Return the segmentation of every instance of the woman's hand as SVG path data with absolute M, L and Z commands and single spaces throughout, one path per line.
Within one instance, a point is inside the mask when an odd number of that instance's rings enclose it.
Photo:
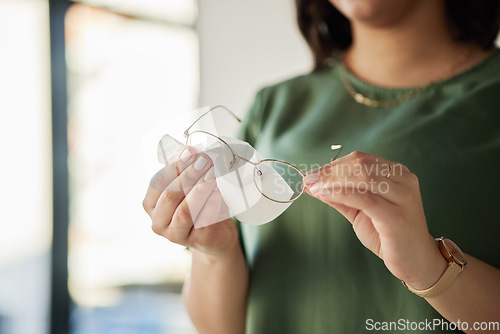
M 238 236 L 235 224 L 230 218 L 217 223 L 221 215 L 221 210 L 227 209 L 217 188 L 211 159 L 205 154 L 197 154 L 193 148 L 186 147 L 152 178 L 143 203 L 143 207 L 152 219 L 152 228 L 154 232 L 166 238 L 172 242 L 189 247 L 210 256 L 217 256 L 226 254 L 238 246 Z
M 380 157 L 359 152 L 354 152 L 320 168 L 309 172 L 305 178 L 306 192 L 333 207 L 346 217 L 352 224 L 354 230 L 361 243 L 382 259 L 389 270 L 397 277 L 415 289 L 424 289 L 434 285 L 446 268 L 447 262 L 439 251 L 437 243 L 429 233 L 424 213 L 417 177 L 402 164 L 388 161 Z

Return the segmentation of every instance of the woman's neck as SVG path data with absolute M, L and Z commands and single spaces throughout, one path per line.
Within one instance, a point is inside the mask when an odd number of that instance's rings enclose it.
M 352 21 L 351 26 L 353 37 L 353 44 L 346 52 L 344 58 L 345 64 L 355 75 L 368 82 L 378 85 L 390 87 L 401 87 L 420 86 L 444 79 L 460 72 L 478 63 L 489 54 L 478 47 L 457 42 L 453 39 L 445 18 L 444 8 L 436 7 L 432 10 L 422 8 L 411 12 L 411 16 L 402 18 L 390 24 L 374 24 Z

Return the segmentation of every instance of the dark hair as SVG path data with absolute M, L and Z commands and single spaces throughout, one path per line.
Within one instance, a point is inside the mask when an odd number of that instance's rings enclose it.
M 300 31 L 307 42 L 313 54 L 314 60 L 314 70 L 320 69 L 332 58 L 337 57 L 350 46 L 352 40 L 350 24 L 349 20 L 342 14 L 327 0 L 296 0 L 297 19 Z M 445 0 L 445 4 L 448 20 L 450 24 L 454 38 L 459 41 L 475 43 L 485 50 L 492 49 L 500 27 L 500 1 L 494 0 Z

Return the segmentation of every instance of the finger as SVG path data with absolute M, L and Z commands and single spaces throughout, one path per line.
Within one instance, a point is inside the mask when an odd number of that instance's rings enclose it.
M 397 211 L 397 206 L 380 196 L 369 192 L 363 193 L 355 191 L 346 191 L 342 192 L 332 193 L 324 192 L 316 195 L 318 199 L 332 206 L 336 204 L 339 204 L 362 211 L 364 213 L 373 220 L 382 222 L 387 220 L 387 213 Z M 350 212 L 349 220 L 355 219 Z
M 408 168 L 402 164 L 390 161 L 375 155 L 365 153 L 357 151 L 355 151 L 330 163 L 318 168 L 308 171 L 307 175 L 319 173 L 326 174 L 350 174 L 362 172 L 366 172 L 372 174 L 377 174 L 386 177 L 390 172 L 391 176 L 407 174 L 409 172 Z
M 319 173 L 328 168 L 331 168 L 332 165 L 339 163 L 343 163 L 344 161 L 348 161 L 350 158 L 350 154 L 345 156 L 335 159 L 337 160 L 331 161 L 331 162 L 324 165 L 310 170 L 306 172 L 306 175 L 316 174 Z
M 373 223 L 371 219 L 360 210 L 356 208 L 342 204 L 330 201 L 326 198 L 324 202 L 331 206 L 344 216 L 352 225 L 355 232 L 359 235 L 373 235 L 378 234 Z M 305 191 L 309 194 L 311 193 L 308 190 Z
M 354 161 L 358 161 L 360 163 L 368 163 L 372 161 L 379 161 L 383 162 L 388 163 L 389 161 L 376 155 L 362 152 L 358 151 L 353 151 L 347 155 L 335 160 L 327 165 L 331 165 L 347 163 Z
M 199 154 L 195 162 L 190 165 L 176 178 L 165 188 L 158 200 L 152 214 L 154 228 L 162 232 L 169 226 L 172 220 L 173 216 L 179 205 L 184 199 L 189 192 L 198 181 L 206 172 L 211 167 L 211 160 L 204 154 Z
M 340 213 L 351 223 L 353 223 L 356 218 L 361 211 L 358 209 L 351 207 L 347 206 L 343 204 L 332 202 L 328 204 L 330 205 Z
M 353 159 L 345 163 L 338 163 L 334 165 L 330 165 L 322 169 L 316 176 L 324 177 L 333 176 L 356 176 L 382 180 L 390 178 L 392 182 L 398 182 L 404 176 L 410 172 L 404 165 L 379 158 L 370 159 L 364 158 Z
M 405 166 L 399 163 L 395 163 L 380 157 L 374 155 L 358 152 L 354 152 L 349 155 L 342 158 L 335 162 L 313 173 L 309 173 L 304 179 L 304 184 L 308 187 L 319 187 L 318 183 L 324 188 L 333 191 L 343 191 L 344 188 L 354 188 L 359 191 L 369 191 L 376 194 L 380 194 L 384 196 L 393 203 L 401 203 L 407 196 L 399 196 L 405 194 L 405 190 L 397 185 L 399 183 L 404 184 L 408 183 L 407 177 L 411 174 Z
M 340 213 L 352 224 L 354 231 L 360 235 L 364 235 L 367 236 L 372 235 L 378 233 L 375 228 L 371 219 L 360 210 L 352 207 L 347 206 L 343 204 L 334 203 L 329 204 L 336 209 Z
M 146 212 L 151 216 L 152 212 L 155 207 L 158 200 L 165 188 L 193 162 L 197 155 L 196 151 L 191 147 L 186 147 L 180 151 L 178 155 L 171 159 L 168 164 L 167 164 L 154 175 L 151 180 L 143 202 L 143 206 Z
M 172 220 L 175 211 L 180 202 L 184 199 L 185 195 L 182 191 L 163 191 L 159 197 L 155 207 L 150 214 L 152 222 L 152 228 L 155 233 L 166 237 L 166 231 Z
M 347 175 L 345 176 L 337 176 L 321 177 L 315 184 L 306 184 L 306 188 L 310 189 L 313 196 L 322 193 L 355 192 L 364 193 L 369 192 L 380 196 L 392 203 L 403 203 L 407 198 L 403 195 L 408 192 L 407 188 L 397 183 L 389 181 L 386 177 L 380 176 L 373 177 L 366 175 Z
M 207 172 L 189 192 L 183 201 L 178 206 L 174 213 L 167 232 L 171 241 L 178 241 L 185 240 L 192 228 L 195 220 L 196 220 L 216 186 L 214 171 L 212 166 Z
M 150 183 L 150 187 L 163 191 L 174 179 L 178 176 L 191 164 L 194 162 L 198 155 L 194 148 L 185 146 L 178 154 L 171 158 L 165 166 L 151 179 Z
M 168 185 L 165 191 L 178 191 L 182 190 L 186 196 L 190 190 L 198 181 L 208 170 L 212 166 L 212 162 L 210 158 L 205 154 L 203 153 L 198 155 L 197 159 L 190 165 L 176 178 Z
M 369 157 L 375 157 L 375 156 L 365 153 L 357 151 L 354 151 L 342 157 L 338 158 L 333 161 L 318 168 L 313 169 L 307 172 L 306 174 L 311 174 L 318 173 L 323 170 L 330 168 L 335 165 L 345 163 L 353 159 L 356 159 L 364 156 L 368 158 Z

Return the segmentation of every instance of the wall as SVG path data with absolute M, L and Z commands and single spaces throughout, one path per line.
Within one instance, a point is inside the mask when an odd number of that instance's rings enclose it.
M 307 71 L 311 68 L 311 58 L 306 44 L 299 33 L 295 20 L 294 0 L 255 0 L 249 1 L 227 0 L 199 0 L 199 18 L 197 26 L 200 40 L 201 64 L 201 88 L 200 105 L 224 104 L 240 116 L 244 114 L 258 88 Z

